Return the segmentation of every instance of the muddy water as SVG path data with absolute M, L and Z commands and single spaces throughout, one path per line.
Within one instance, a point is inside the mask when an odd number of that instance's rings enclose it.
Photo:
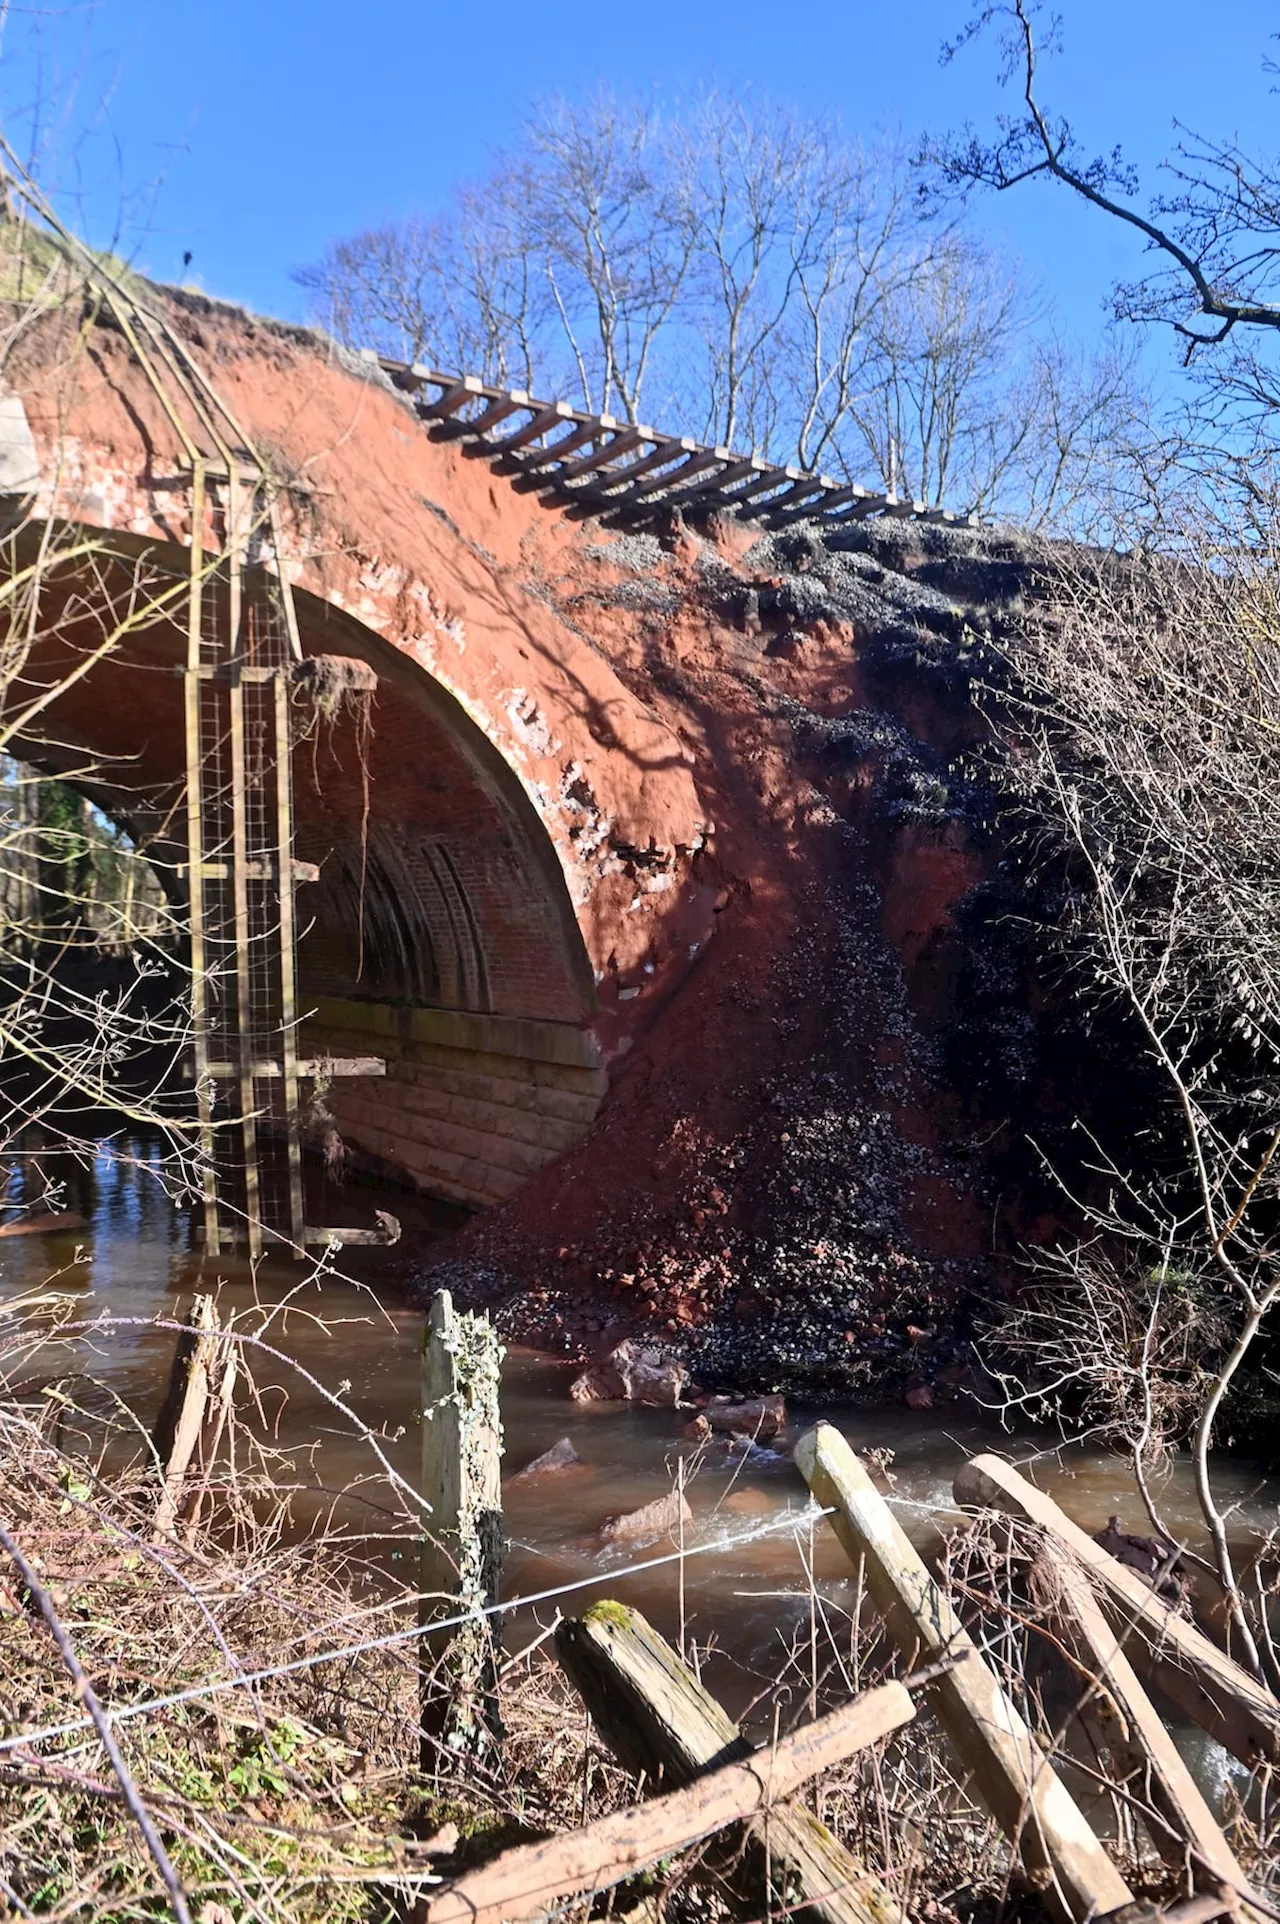
M 663 1630 L 717 1643 L 764 1680 L 775 1677 L 787 1646 L 809 1634 L 811 1567 L 819 1595 L 837 1618 L 854 1603 L 848 1565 L 827 1529 L 801 1521 L 808 1496 L 786 1455 L 703 1456 L 687 1488 L 694 1517 L 684 1562 L 623 1576 L 624 1565 L 663 1554 L 667 1545 L 625 1551 L 601 1543 L 600 1523 L 666 1492 L 678 1471 L 680 1417 L 674 1412 L 568 1401 L 574 1366 L 560 1359 L 513 1350 L 504 1364 L 505 1504 L 511 1546 L 505 1591 L 515 1597 L 578 1583 L 577 1603 L 611 1592 L 641 1607 Z M 85 1219 L 74 1232 L 0 1239 L 0 1298 L 46 1284 L 73 1298 L 85 1314 L 133 1320 L 82 1343 L 77 1362 L 149 1420 L 158 1406 L 172 1354 L 173 1335 L 146 1325 L 156 1314 L 179 1314 L 194 1287 L 219 1286 L 224 1314 L 258 1305 L 261 1333 L 382 1436 L 388 1457 L 406 1478 L 416 1476 L 420 1314 L 376 1291 L 377 1252 L 347 1253 L 343 1275 L 308 1282 L 302 1264 L 264 1263 L 255 1280 L 229 1257 L 204 1265 L 158 1183 L 144 1146 L 132 1145 L 130 1161 L 106 1155 L 68 1201 Z M 1091 1531 L 1118 1513 L 1125 1528 L 1147 1528 L 1121 1461 L 1087 1448 L 1053 1453 L 1042 1436 L 1012 1435 L 954 1410 L 925 1414 L 824 1407 L 859 1449 L 893 1451 L 894 1507 L 910 1535 L 924 1544 L 951 1518 L 951 1478 L 963 1456 L 985 1446 L 1036 1461 L 1036 1477 Z M 368 1446 L 298 1370 L 261 1356 L 253 1366 L 280 1443 L 318 1508 L 376 1469 Z M 1226 1459 L 1218 1465 L 1217 1488 L 1242 1529 L 1273 1522 L 1280 1488 L 1247 1463 Z M 1169 1526 L 1197 1544 L 1203 1537 L 1185 1460 L 1173 1463 L 1159 1494 Z M 405 1220 L 407 1235 L 440 1233 L 430 1210 L 366 1190 L 352 1198 L 359 1215 L 382 1203 Z M 572 1440 L 583 1466 L 522 1481 L 519 1470 L 564 1435 Z M 354 1493 L 335 1499 L 343 1520 L 377 1538 L 380 1514 Z M 792 1406 L 792 1435 L 820 1412 Z M 403 1543 L 382 1543 L 381 1554 L 396 1561 L 408 1554 Z

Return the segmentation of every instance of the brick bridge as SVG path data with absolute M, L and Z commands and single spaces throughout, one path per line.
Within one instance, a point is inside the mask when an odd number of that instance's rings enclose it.
M 437 1194 L 475 1205 L 502 1198 L 588 1130 L 606 1086 L 609 1067 L 701 958 L 726 891 L 699 763 L 707 748 L 656 696 L 662 677 L 637 665 L 683 643 L 661 634 L 655 580 L 668 561 L 620 560 L 610 528 L 637 526 L 684 503 L 741 523 L 720 537 L 730 561 L 760 528 L 815 513 L 838 519 L 902 510 L 882 497 L 470 383 L 342 356 L 320 339 L 188 297 L 156 294 L 186 352 L 204 368 L 281 484 L 281 540 L 304 654 L 359 656 L 377 672 L 377 694 L 367 739 L 352 714 L 321 722 L 295 754 L 298 854 L 320 873 L 300 894 L 300 981 L 312 1052 L 385 1055 L 387 1080 L 345 1083 L 330 1098 L 349 1142 Z M 34 328 L 9 359 L 10 392 L 0 399 L 0 491 L 28 549 L 49 529 L 89 537 L 94 553 L 53 570 L 26 689 L 69 681 L 13 748 L 40 767 L 72 774 L 177 870 L 182 803 L 182 605 L 172 596 L 101 653 L 110 611 L 186 579 L 193 508 L 184 436 L 144 376 L 126 330 L 59 313 Z

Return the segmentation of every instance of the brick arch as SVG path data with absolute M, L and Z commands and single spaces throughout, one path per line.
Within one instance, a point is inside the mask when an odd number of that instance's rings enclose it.
M 383 1054 L 389 1063 L 386 1080 L 335 1084 L 327 1100 L 351 1143 L 435 1192 L 476 1205 L 502 1197 L 586 1132 L 606 1086 L 598 1044 L 586 1026 L 595 1010 L 594 975 L 556 848 L 519 776 L 458 699 L 427 671 L 339 608 L 301 591 L 296 596 L 304 653 L 358 654 L 380 678 L 366 737 L 358 713 L 319 725 L 294 761 L 299 854 L 318 865 L 321 880 L 299 898 L 310 923 L 299 950 L 302 996 L 316 1011 L 310 1047 L 339 1054 Z
M 300 988 L 310 1015 L 302 1045 L 307 1054 L 382 1055 L 388 1064 L 384 1080 L 335 1083 L 327 1100 L 352 1148 L 431 1191 L 474 1205 L 503 1197 L 588 1128 L 605 1087 L 598 1046 L 586 1026 L 595 1009 L 594 976 L 557 850 L 521 778 L 457 698 L 416 661 L 315 593 L 296 596 L 303 653 L 357 654 L 374 666 L 379 681 L 367 727 L 358 708 L 319 721 L 298 696 L 310 724 L 294 752 L 298 855 L 319 869 L 319 880 L 300 888 Z M 90 755 L 100 764 L 86 787 L 114 816 L 156 836 L 156 854 L 177 868 L 184 770 L 181 663 L 186 639 L 176 617 L 156 620 L 62 695 L 43 717 L 45 740 L 15 744 L 16 751 L 59 773 Z M 60 593 L 65 625 L 32 667 L 51 682 L 92 635 L 93 608 L 74 606 L 87 584 L 69 579 Z M 118 553 L 120 569 L 142 557 L 157 571 L 185 577 L 190 559 L 179 545 L 103 533 L 100 544 Z

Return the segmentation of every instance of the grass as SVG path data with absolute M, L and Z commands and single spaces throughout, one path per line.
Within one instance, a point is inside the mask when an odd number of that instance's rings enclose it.
M 58 236 L 24 219 L 0 223 L 0 301 L 37 309 L 55 308 L 83 294 L 85 286 L 85 264 Z M 120 285 L 136 297 L 142 293 L 143 284 L 121 258 L 106 250 L 90 257 Z
M 389 1924 L 416 1914 L 438 1881 L 517 1842 L 626 1806 L 636 1786 L 600 1745 L 544 1637 L 504 1663 L 499 1683 L 502 1747 L 463 1758 L 442 1746 L 420 1755 L 418 1600 L 404 1576 L 421 1523 L 411 1495 L 375 1470 L 307 1525 L 292 1514 L 293 1494 L 307 1479 L 279 1452 L 239 1351 L 235 1415 L 213 1459 L 191 1479 L 172 1539 L 155 1541 L 157 1471 L 140 1418 L 87 1376 L 67 1305 L 48 1300 L 0 1313 L 0 1516 L 65 1629 L 114 1727 L 127 1773 L 153 1820 L 197 1924 Z M 169 1914 L 156 1865 L 96 1732 L 80 1728 L 34 1737 L 84 1715 L 30 1585 L 0 1558 L 0 1896 L 14 1916 L 120 1924 Z M 1009 1911 L 1040 1918 L 1041 1899 L 1018 1883 L 1004 1838 L 962 1787 L 937 1726 L 923 1713 L 893 1739 L 815 1782 L 807 1803 L 917 1917 L 935 1924 L 984 1924 Z M 808 1624 L 764 1675 L 736 1674 L 747 1726 L 762 1735 L 790 1728 L 898 1667 L 856 1595 L 843 1610 L 811 1587 Z M 1000 1629 L 984 1640 L 1020 1704 L 1034 1705 L 1037 1677 L 1007 1538 L 971 1533 L 949 1559 L 956 1600 Z M 721 1860 L 700 1849 L 652 1868 L 615 1894 L 615 1909 L 692 1924 L 734 1914 Z M 1258 1779 L 1235 1792 L 1233 1841 L 1250 1873 L 1270 1888 L 1280 1879 L 1280 1834 Z M 1115 1849 L 1134 1888 L 1164 1898 L 1177 1888 L 1130 1821 L 1117 1827 Z M 216 1688 L 258 1670 L 272 1673 L 252 1687 Z M 368 1533 L 347 1521 L 360 1503 L 371 1518 Z M 602 1603 L 591 1614 L 611 1621 L 620 1605 Z

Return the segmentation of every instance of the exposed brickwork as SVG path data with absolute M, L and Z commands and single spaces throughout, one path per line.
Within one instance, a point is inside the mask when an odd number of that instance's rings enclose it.
M 351 1145 L 407 1176 L 428 1192 L 476 1206 L 510 1197 L 526 1177 L 584 1138 L 605 1090 L 605 1076 L 591 1038 L 578 1029 L 531 1021 L 509 1021 L 476 1015 L 458 1019 L 441 1012 L 324 999 L 305 1037 L 309 1054 L 382 1055 L 388 1064 L 386 1077 L 336 1081 L 325 1099 Z
M 590 977 L 573 959 L 581 950 L 558 876 L 539 861 L 540 827 L 520 817 L 496 772 L 483 766 L 415 694 L 413 685 L 390 677 L 380 684 L 366 739 L 355 716 L 320 726 L 320 736 L 295 757 L 299 855 L 320 865 L 321 881 L 303 894 L 302 908 L 312 927 L 299 950 L 304 989 L 314 994 L 358 993 L 374 1000 L 401 1001 L 574 1023 L 591 1013 Z

